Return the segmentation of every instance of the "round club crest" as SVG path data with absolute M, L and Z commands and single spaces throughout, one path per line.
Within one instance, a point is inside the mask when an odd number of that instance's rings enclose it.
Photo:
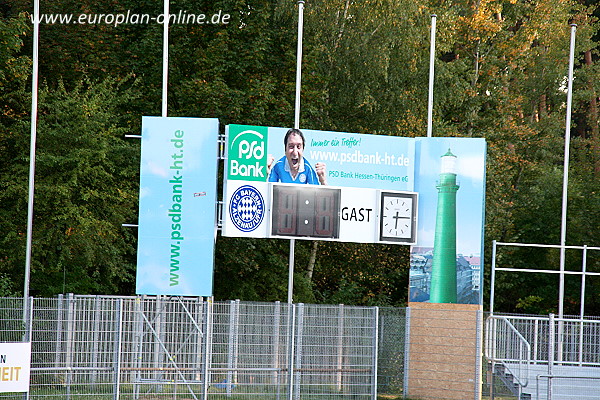
M 265 210 L 264 209 L 264 200 L 260 192 L 254 187 L 249 185 L 245 185 L 238 188 L 232 195 L 229 209 L 231 220 L 238 229 L 244 232 L 249 232 L 255 230 L 261 223 L 264 217 Z

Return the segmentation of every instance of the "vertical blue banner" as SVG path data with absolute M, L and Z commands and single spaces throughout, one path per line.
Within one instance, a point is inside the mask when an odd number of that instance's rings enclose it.
M 142 117 L 142 132 L 137 269 L 136 294 L 198 296 L 212 296 L 213 288 L 214 247 L 216 235 L 216 215 L 218 119 Z
M 482 138 L 416 138 L 415 189 L 419 194 L 418 241 L 411 249 L 409 302 L 419 302 L 471 304 L 482 304 L 483 300 L 482 292 L 484 271 L 483 263 L 485 199 L 486 141 Z

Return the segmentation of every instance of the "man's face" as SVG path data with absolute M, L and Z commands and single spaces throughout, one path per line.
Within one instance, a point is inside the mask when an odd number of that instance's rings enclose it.
M 297 173 L 299 169 L 301 160 L 303 156 L 303 143 L 302 139 L 299 135 L 295 134 L 291 134 L 288 138 L 286 146 L 286 157 L 290 166 L 291 171 Z

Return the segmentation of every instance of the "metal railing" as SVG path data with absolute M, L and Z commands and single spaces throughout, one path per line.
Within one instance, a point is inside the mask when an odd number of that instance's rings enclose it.
M 587 377 L 576 375 L 567 376 L 565 375 L 555 375 L 541 374 L 536 376 L 536 395 L 535 400 L 549 400 L 553 399 L 552 380 L 562 381 L 561 380 L 567 381 L 567 385 L 562 385 L 560 395 L 554 397 L 564 400 L 590 400 L 599 398 L 597 391 L 597 388 L 600 383 L 600 377 Z M 545 391 L 540 386 L 540 380 L 544 379 L 547 380 Z M 585 381 L 588 381 L 590 384 L 586 386 Z
M 557 318 L 551 314 L 547 316 L 493 315 L 486 320 L 486 339 L 485 354 L 493 370 L 495 362 L 501 365 L 511 376 L 510 382 L 504 382 L 508 386 L 513 382 L 519 385 L 519 393 L 525 393 L 539 400 L 598 398 L 598 393 L 594 388 L 600 378 L 600 320 L 592 318 L 571 317 Z M 526 382 L 535 380 L 535 387 L 528 386 Z M 543 390 L 540 390 L 540 381 L 544 382 Z
M 600 366 L 600 319 L 573 317 L 558 318 L 552 314 L 545 316 L 503 315 L 494 314 L 494 318 L 505 318 L 531 346 L 532 364 L 540 364 L 547 365 L 549 361 L 565 365 L 590 366 Z M 551 352 L 550 346 L 554 347 Z M 499 336 L 500 341 L 504 340 Z
M 506 317 L 491 315 L 486 321 L 486 340 L 485 353 L 486 357 L 492 364 L 492 369 L 494 369 L 494 364 L 499 363 L 513 376 L 519 386 L 524 387 L 528 386 L 529 376 L 529 366 L 532 360 L 531 353 L 531 346 L 525 338 L 513 325 Z

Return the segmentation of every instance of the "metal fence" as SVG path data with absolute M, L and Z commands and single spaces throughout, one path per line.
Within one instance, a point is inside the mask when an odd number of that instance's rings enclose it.
M 515 384 L 512 394 L 516 394 L 522 398 L 541 400 L 572 400 L 593 399 L 600 400 L 598 389 L 600 382 L 600 320 L 592 317 L 571 317 L 557 318 L 552 314 L 546 316 L 494 315 L 487 318 L 486 327 L 486 357 L 490 371 L 494 373 L 495 381 L 489 376 L 488 384 L 496 386 L 488 388 L 492 395 L 495 389 L 506 389 Z
M 21 341 L 30 336 L 32 347 L 30 398 L 59 399 L 200 399 L 217 398 L 295 400 L 300 398 L 327 399 L 373 399 L 378 389 L 378 363 L 383 355 L 381 392 L 400 389 L 401 380 L 404 316 L 401 310 L 366 307 L 295 304 L 204 301 L 200 298 L 162 297 L 104 297 L 68 295 L 52 299 L 31 299 L 28 308 L 32 318 L 23 318 L 23 299 L 0 299 L 0 341 Z M 0 399 L 23 399 L 23 394 L 0 394 Z
M 32 341 L 30 399 L 102 399 L 145 400 L 156 399 L 251 400 L 255 399 L 290 400 L 306 399 L 327 400 L 371 400 L 378 396 L 396 398 L 406 396 L 410 380 L 416 378 L 419 366 L 415 364 L 417 338 L 410 338 L 407 333 L 411 328 L 407 309 L 351 306 L 207 301 L 201 298 L 78 296 L 69 295 L 50 299 L 31 299 L 24 311 L 22 299 L 0 298 L 0 342 Z M 483 371 L 483 386 L 473 392 L 475 397 L 494 398 L 567 399 L 600 398 L 597 389 L 600 373 L 600 320 L 591 319 L 496 315 L 487 322 L 484 341 L 486 350 L 483 362 L 477 365 L 472 376 L 464 376 L 465 364 L 442 366 L 446 348 L 429 348 L 429 360 L 438 360 L 435 369 L 431 361 L 426 368 L 438 373 L 441 368 L 457 372 L 456 380 L 472 381 L 475 387 Z M 432 328 L 423 332 L 425 339 L 448 337 L 447 344 L 459 340 L 465 330 L 480 328 L 447 323 L 447 328 L 433 328 L 435 321 L 421 321 Z M 451 399 L 449 389 L 439 393 L 433 389 L 449 385 L 451 381 L 432 383 L 427 399 Z M 24 394 L 2 393 L 0 399 L 24 399 Z M 528 384 L 523 390 L 514 391 L 515 376 Z M 477 345 L 463 339 L 465 350 L 472 351 Z M 449 315 L 439 309 L 439 318 L 447 320 Z M 502 370 L 489 369 L 495 363 L 504 365 Z

